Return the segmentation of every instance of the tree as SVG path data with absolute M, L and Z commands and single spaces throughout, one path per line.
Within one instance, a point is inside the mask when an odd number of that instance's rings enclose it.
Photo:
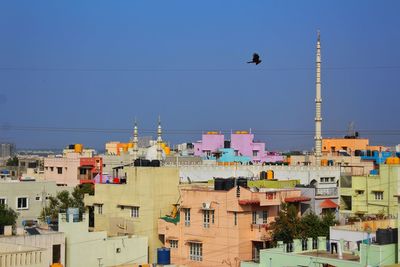
M 335 215 L 333 212 L 329 212 L 324 214 L 323 213 L 321 220 L 321 225 L 320 236 L 324 236 L 328 238 L 326 239 L 329 239 L 330 230 L 330 226 L 333 226 L 337 224 L 338 223 L 336 220 Z
M 273 239 L 276 243 L 276 241 L 282 241 L 285 243 L 291 243 L 295 239 L 300 237 L 301 233 L 301 227 L 300 220 L 297 215 L 297 210 L 295 206 L 285 203 L 283 203 L 277 217 L 276 217 L 275 221 L 272 225 L 273 235 Z
M 9 225 L 15 225 L 18 215 L 14 210 L 5 205 L 0 205 L 0 227 L 3 227 Z
M 6 166 L 18 166 L 19 162 L 18 157 L 16 156 L 13 157 L 8 159 L 6 163 Z
M 322 228 L 321 220 L 318 216 L 311 212 L 301 218 L 302 238 L 314 238 L 314 239 L 320 236 Z
M 84 185 L 79 185 L 75 187 L 72 193 L 66 190 L 61 191 L 57 193 L 56 197 L 51 196 L 49 199 L 49 203 L 42 211 L 40 217 L 41 220 L 44 221 L 48 218 L 52 220 L 57 220 L 59 212 L 66 212 L 68 208 L 78 208 L 81 216 L 85 212 L 84 199 L 84 194 L 89 194 L 93 195 L 94 191 L 94 188 L 92 184 L 82 184 Z

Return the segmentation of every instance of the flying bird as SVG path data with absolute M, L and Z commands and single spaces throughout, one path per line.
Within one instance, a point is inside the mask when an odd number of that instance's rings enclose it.
M 257 65 L 262 62 L 262 61 L 257 53 L 255 53 L 254 52 L 252 61 L 246 62 L 249 63 L 255 63 Z

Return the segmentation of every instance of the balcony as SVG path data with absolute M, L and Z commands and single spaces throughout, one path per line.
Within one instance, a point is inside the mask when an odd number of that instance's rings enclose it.
M 316 188 L 315 191 L 315 196 L 318 197 L 327 197 L 336 196 L 338 195 L 338 191 L 337 187 L 332 187 L 328 188 Z
M 269 230 L 269 224 L 251 224 L 250 226 L 251 236 L 251 240 L 256 241 L 267 241 L 272 240 L 272 232 L 273 231 Z

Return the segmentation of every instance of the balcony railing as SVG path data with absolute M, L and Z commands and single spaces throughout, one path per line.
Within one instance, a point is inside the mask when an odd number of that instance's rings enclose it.
M 315 193 L 316 196 L 337 196 L 337 187 L 333 187 L 329 188 L 316 188 Z

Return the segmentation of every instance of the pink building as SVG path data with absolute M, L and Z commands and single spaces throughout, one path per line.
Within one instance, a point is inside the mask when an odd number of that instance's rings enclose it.
M 211 157 L 213 153 L 217 153 L 219 149 L 224 148 L 230 148 L 234 150 L 236 156 L 245 156 L 251 158 L 253 162 L 283 162 L 284 159 L 283 156 L 276 153 L 267 152 L 265 143 L 261 142 L 254 142 L 254 134 L 249 133 L 246 131 L 237 131 L 231 135 L 230 141 L 224 141 L 224 135 L 216 132 L 209 132 L 202 135 L 202 140 L 194 143 L 194 155 L 196 156 Z
M 270 225 L 278 213 L 279 207 L 282 202 L 291 202 L 299 206 L 299 202 L 310 200 L 301 196 L 301 191 L 294 189 L 267 189 L 263 192 L 254 192 L 244 187 L 235 187 L 227 191 L 211 189 L 207 187 L 194 186 L 181 189 L 181 198 L 179 212 L 176 217 L 163 217 L 158 220 L 158 232 L 166 247 L 171 248 L 171 264 L 193 266 L 237 266 L 241 260 L 251 260 L 258 257 L 259 250 L 269 246 L 271 239 Z
M 101 157 L 94 157 L 89 154 L 73 152 L 64 153 L 63 157 L 50 157 L 44 158 L 44 180 L 55 181 L 59 185 L 75 186 L 82 183 L 86 183 L 90 182 L 94 183 L 94 179 L 98 174 L 102 176 L 103 163 Z

